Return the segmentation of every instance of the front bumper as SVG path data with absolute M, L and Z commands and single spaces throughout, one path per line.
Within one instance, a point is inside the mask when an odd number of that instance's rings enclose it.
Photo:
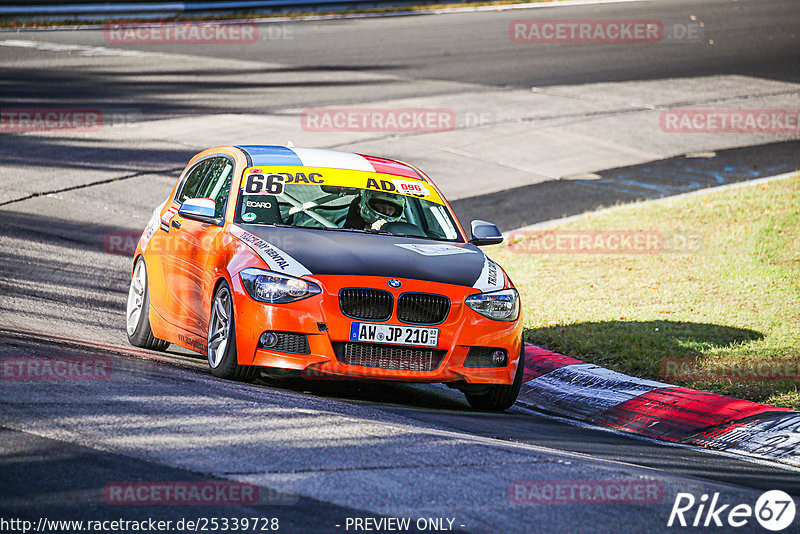
M 522 324 L 521 317 L 513 322 L 494 321 L 484 317 L 466 306 L 463 299 L 476 293 L 475 289 L 447 284 L 401 279 L 402 287 L 396 290 L 389 287 L 385 277 L 349 276 L 321 276 L 307 277 L 324 289 L 321 294 L 291 304 L 271 305 L 258 302 L 251 298 L 242 285 L 240 278 L 233 277 L 234 306 L 238 360 L 239 364 L 303 371 L 306 376 L 318 375 L 420 382 L 459 382 L 493 384 L 509 384 L 513 382 L 521 351 Z M 405 292 L 433 293 L 447 296 L 451 302 L 451 308 L 445 321 L 432 327 L 440 329 L 437 348 L 446 351 L 441 363 L 432 371 L 413 371 L 349 365 L 338 361 L 332 343 L 349 341 L 351 322 L 379 322 L 352 319 L 344 315 L 339 306 L 339 290 L 350 287 L 381 289 L 392 293 L 396 302 L 399 295 Z M 307 335 L 310 354 L 295 354 L 273 351 L 258 347 L 258 339 L 264 331 L 280 331 L 300 333 Z M 500 348 L 508 351 L 508 363 L 505 367 L 476 368 L 463 365 L 471 346 Z M 392 317 L 379 323 L 392 324 L 404 324 L 397 318 L 395 306 Z

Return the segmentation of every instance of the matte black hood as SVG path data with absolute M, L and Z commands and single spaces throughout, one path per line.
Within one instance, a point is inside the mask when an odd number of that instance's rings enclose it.
M 290 228 L 241 224 L 240 228 L 259 238 L 299 263 L 314 275 L 358 275 L 403 278 L 445 283 L 471 287 L 475 285 L 484 269 L 485 257 L 482 251 L 472 244 L 456 243 L 356 232 L 314 229 Z M 447 247 L 437 252 L 436 247 Z M 417 244 L 420 248 L 414 249 Z

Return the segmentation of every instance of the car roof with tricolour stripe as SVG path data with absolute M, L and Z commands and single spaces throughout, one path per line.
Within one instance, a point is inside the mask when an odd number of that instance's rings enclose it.
M 404 163 L 388 159 L 340 151 L 321 149 L 263 145 L 236 146 L 248 156 L 248 166 L 302 166 L 323 168 L 344 169 L 381 173 L 427 181 L 416 169 Z

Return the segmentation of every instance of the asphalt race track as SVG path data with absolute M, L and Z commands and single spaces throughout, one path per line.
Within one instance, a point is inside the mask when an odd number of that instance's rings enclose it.
M 666 528 L 677 493 L 719 495 L 719 503 L 753 505 L 762 492 L 776 488 L 800 497 L 800 469 L 633 438 L 518 408 L 499 414 L 472 413 L 461 394 L 442 386 L 263 379 L 252 385 L 216 380 L 206 371 L 204 358 L 173 347 L 161 354 L 130 348 L 123 329 L 131 264 L 112 239 L 137 239 L 153 208 L 164 199 L 189 157 L 208 146 L 254 142 L 342 149 L 404 159 L 430 172 L 465 223 L 476 217 L 498 222 L 504 231 L 622 202 L 655 198 L 800 170 L 800 137 L 797 132 L 670 133 L 659 127 L 659 114 L 675 107 L 800 110 L 800 4 L 793 0 L 656 0 L 579 6 L 411 16 L 277 22 L 260 26 L 257 43 L 116 43 L 102 30 L 0 31 L 0 108 L 99 110 L 104 124 L 86 130 L 0 131 L 0 358 L 93 358 L 100 367 L 95 379 L 66 381 L 0 380 L 0 532 L 20 532 L 1 520 L 24 519 L 48 533 L 79 530 L 38 524 L 40 520 L 171 520 L 165 531 L 211 531 L 184 522 L 259 517 L 261 527 L 276 517 L 282 532 L 357 532 L 354 518 L 412 518 L 410 531 L 509 532 L 603 532 L 728 531 L 732 528 Z M 517 19 L 656 19 L 672 32 L 662 42 L 641 44 L 513 43 L 508 26 Z M 456 120 L 447 131 L 321 131 L 302 122 L 309 108 L 447 108 Z M 580 481 L 637 483 L 657 489 L 655 498 L 639 502 L 548 504 L 519 501 L 519 486 Z M 115 501 L 113 489 L 122 484 L 227 484 L 255 491 L 255 498 L 172 505 Z M 766 532 L 753 520 L 736 532 Z M 689 40 L 673 32 L 689 26 L 697 30 Z M 389 522 L 371 531 L 389 531 Z

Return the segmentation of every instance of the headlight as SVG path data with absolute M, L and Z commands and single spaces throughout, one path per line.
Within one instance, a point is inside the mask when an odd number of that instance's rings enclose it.
M 490 319 L 501 321 L 515 321 L 519 316 L 519 298 L 518 293 L 514 288 L 492 292 L 473 295 L 467 298 L 465 302 L 470 308 Z
M 244 287 L 252 298 L 260 302 L 280 304 L 298 301 L 317 294 L 321 292 L 320 287 L 312 282 L 260 269 L 250 268 L 239 272 Z

